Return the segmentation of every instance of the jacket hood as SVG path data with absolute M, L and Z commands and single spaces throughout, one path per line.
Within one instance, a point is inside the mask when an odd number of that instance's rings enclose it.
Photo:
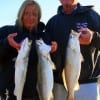
M 78 2 L 77 7 L 79 9 L 74 10 L 72 13 L 76 14 L 77 13 L 82 13 L 86 12 L 94 7 L 93 5 L 87 6 L 81 6 Z M 64 14 L 63 10 L 63 6 L 62 5 L 58 7 L 58 9 L 57 13 L 60 14 Z

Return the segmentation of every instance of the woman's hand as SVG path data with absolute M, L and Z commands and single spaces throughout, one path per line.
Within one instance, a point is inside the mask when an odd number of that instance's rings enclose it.
M 7 38 L 8 38 L 9 45 L 14 48 L 18 50 L 20 49 L 20 44 L 15 41 L 14 39 L 17 35 L 17 33 L 12 33 L 14 34 L 9 34 Z
M 82 33 L 79 38 L 80 44 L 87 45 L 91 43 L 93 36 L 94 32 L 87 28 L 84 28 L 77 30 Z
M 58 46 L 56 41 L 52 41 L 51 44 L 51 53 L 55 52 L 57 50 Z

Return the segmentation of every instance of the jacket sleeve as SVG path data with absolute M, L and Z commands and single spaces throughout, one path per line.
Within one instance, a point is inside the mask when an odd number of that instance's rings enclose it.
M 92 43 L 91 43 L 93 47 L 94 47 L 100 50 L 100 15 L 96 12 L 93 10 L 91 10 L 90 13 L 90 17 L 92 20 L 91 21 L 93 22 L 93 26 L 92 30 L 94 31 L 93 40 L 92 38 Z
M 99 32 L 95 32 L 93 36 L 92 43 L 93 47 L 98 48 L 96 49 L 100 50 L 100 33 Z
M 51 18 L 47 23 L 45 28 L 45 32 L 48 34 L 50 41 L 53 41 L 53 34 L 51 33 L 53 33 L 52 29 L 53 31 L 52 23 L 54 23 Z
M 4 61 L 8 55 L 9 53 L 10 48 L 11 48 L 8 42 L 7 38 L 8 34 L 9 34 L 8 29 L 7 27 L 4 27 L 0 28 L 0 63 Z

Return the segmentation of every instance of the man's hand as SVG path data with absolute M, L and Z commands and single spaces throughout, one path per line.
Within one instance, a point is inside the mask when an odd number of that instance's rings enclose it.
M 55 52 L 57 50 L 58 46 L 56 41 L 52 41 L 51 44 L 51 53 Z
M 79 38 L 80 44 L 87 45 L 91 43 L 93 36 L 94 32 L 91 30 L 87 28 L 84 28 L 77 30 L 82 33 Z

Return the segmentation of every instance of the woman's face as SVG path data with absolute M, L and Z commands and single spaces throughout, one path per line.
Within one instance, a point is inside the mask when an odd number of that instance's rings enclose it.
M 37 26 L 38 22 L 38 16 L 39 18 L 38 14 L 38 10 L 35 5 L 27 5 L 26 7 L 22 18 L 24 27 L 29 30 L 31 31 L 31 30 Z

